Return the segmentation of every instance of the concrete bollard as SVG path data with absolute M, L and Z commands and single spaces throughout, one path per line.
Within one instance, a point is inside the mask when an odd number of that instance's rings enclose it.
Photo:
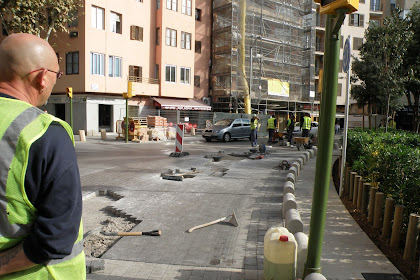
M 357 174 L 356 172 L 351 172 L 350 176 L 349 191 L 349 200 L 352 200 L 353 196 L 354 189 L 354 185 L 355 177 Z
M 358 193 L 359 183 L 361 179 L 362 181 L 362 177 L 358 175 L 356 175 L 355 178 L 354 182 L 353 191 L 352 202 L 355 207 L 357 206 L 357 201 Z
M 293 183 L 294 185 L 295 181 L 295 177 L 293 173 L 288 173 L 286 176 L 286 181 L 289 181 Z
M 288 193 L 283 196 L 283 216 L 284 218 L 288 210 L 293 209 L 297 209 L 297 204 L 296 199 L 294 195 L 295 194 Z
M 308 163 L 310 158 L 310 153 L 307 151 L 306 150 L 303 154 L 305 157 L 306 162 Z
M 80 141 L 83 142 L 87 141 L 86 140 L 86 138 L 85 131 L 83 130 L 79 130 Z
M 283 191 L 283 195 L 288 194 L 286 193 L 290 193 L 294 195 L 295 193 L 295 187 L 293 183 L 289 181 L 285 182 Z
M 392 225 L 392 215 L 394 211 L 394 199 L 390 198 L 387 198 L 385 204 L 385 209 L 383 225 L 382 232 L 382 238 L 387 238 L 390 236 Z
M 298 175 L 300 175 L 301 166 L 299 162 L 296 161 L 290 166 L 295 167 L 296 167 L 297 171 L 298 171 L 297 174 Z
M 304 265 L 307 257 L 308 243 L 308 236 L 302 232 L 298 232 L 294 234 L 295 239 L 297 243 L 297 257 L 296 274 L 297 278 L 299 278 L 303 276 L 304 270 Z
M 317 148 L 315 145 L 312 149 L 314 152 L 314 156 L 317 156 Z
M 300 216 L 299 212 L 295 209 L 290 209 L 286 212 L 285 219 L 285 225 L 288 230 L 292 233 L 303 232 L 303 223 Z
M 100 130 L 101 134 L 101 138 L 102 140 L 106 140 L 107 138 L 106 134 L 106 130 L 104 129 L 102 129 Z
M 190 134 L 191 132 L 191 136 L 195 136 L 196 135 L 195 128 L 193 127 L 191 127 Z
M 293 175 L 294 173 L 294 175 L 296 179 L 298 175 L 298 171 L 296 167 L 294 166 L 293 166 L 289 169 L 289 173 L 290 171 Z
M 298 159 L 297 157 L 297 161 L 300 165 L 300 169 L 302 169 L 304 164 L 304 162 L 303 158 L 299 157 Z
M 309 153 L 310 158 L 313 158 L 315 153 L 313 149 L 310 149 L 306 151 Z
M 419 233 L 419 228 L 420 216 L 416 214 L 412 213 L 413 214 L 410 214 L 405 245 L 404 251 L 403 260 L 414 260 L 416 255 L 417 240 Z
M 384 195 L 385 197 L 384 193 L 380 192 L 377 192 L 375 196 L 375 202 L 374 217 L 373 228 L 377 229 L 381 229 L 383 225 L 383 213 Z
M 394 220 L 392 230 L 390 246 L 391 249 L 395 249 L 398 248 L 400 242 L 401 236 L 401 232 L 403 224 L 403 220 L 404 208 L 406 208 L 402 205 L 396 205 L 395 207 Z
M 307 158 L 303 155 L 301 155 L 298 157 L 298 161 L 300 158 L 302 162 L 301 163 L 302 166 L 307 164 L 306 159 Z
M 376 193 L 378 190 L 378 188 L 371 187 L 370 190 L 369 197 L 368 214 L 368 222 L 372 224 L 374 220 L 375 201 L 375 197 Z
M 367 210 L 369 199 L 370 183 L 364 183 L 363 186 L 362 198 L 361 213 L 365 215 L 367 214 Z
M 326 277 L 319 273 L 312 273 L 308 275 L 303 279 L 306 280 L 326 280 Z

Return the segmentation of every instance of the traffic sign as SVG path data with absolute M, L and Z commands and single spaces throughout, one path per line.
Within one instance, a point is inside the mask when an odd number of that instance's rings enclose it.
M 343 64 L 342 62 L 344 72 L 348 73 L 350 64 L 350 57 L 351 53 L 350 48 L 350 38 L 347 38 L 345 44 L 343 51 Z

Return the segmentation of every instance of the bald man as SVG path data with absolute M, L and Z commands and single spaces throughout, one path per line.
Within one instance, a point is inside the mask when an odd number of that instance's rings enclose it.
M 74 145 L 73 132 L 67 123 L 37 108 L 46 103 L 56 82 L 62 75 L 55 52 L 47 42 L 35 36 L 27 34 L 13 34 L 3 40 L 0 45 L 0 220 L 0 279 L 86 279 L 85 260 L 83 249 L 83 233 L 81 220 L 82 208 L 81 185 Z

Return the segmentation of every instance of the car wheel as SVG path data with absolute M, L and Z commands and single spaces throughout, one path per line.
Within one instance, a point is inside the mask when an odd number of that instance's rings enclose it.
M 223 136 L 223 141 L 225 142 L 229 142 L 231 139 L 231 135 L 229 133 L 225 133 Z
M 208 142 L 211 142 L 211 138 L 206 138 L 204 139 Z

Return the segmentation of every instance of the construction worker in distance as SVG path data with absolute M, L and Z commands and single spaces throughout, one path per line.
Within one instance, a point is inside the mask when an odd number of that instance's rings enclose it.
M 295 117 L 292 113 L 287 121 L 287 140 L 288 146 L 292 144 L 291 143 L 293 135 L 295 124 Z
M 302 130 L 302 137 L 309 137 L 309 132 L 311 128 L 311 124 L 312 120 L 311 121 L 310 114 L 308 113 L 306 113 L 303 119 Z
M 268 138 L 268 142 L 266 143 L 270 144 L 272 143 L 273 135 L 275 130 L 277 126 L 277 122 L 276 117 L 275 119 L 273 115 L 270 115 L 270 117 L 267 121 L 267 130 L 269 134 Z
M 258 127 L 260 118 L 255 114 L 253 114 L 253 117 L 250 122 L 251 130 L 251 137 L 252 147 L 258 146 L 257 145 Z

